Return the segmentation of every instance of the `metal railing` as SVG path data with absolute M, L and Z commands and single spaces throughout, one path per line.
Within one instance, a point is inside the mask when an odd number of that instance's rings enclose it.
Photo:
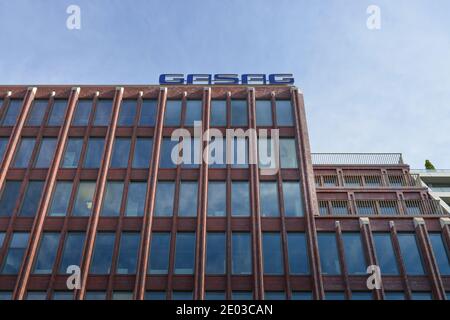
M 318 200 L 320 216 L 396 216 L 394 215 L 409 216 L 450 215 L 441 207 L 439 200 L 429 199 L 419 199 L 415 200 Z
M 349 174 L 344 173 L 341 180 L 337 174 L 332 175 L 328 174 L 315 174 L 315 182 L 317 188 L 392 188 L 415 187 L 422 187 L 419 175 L 417 174 L 410 174 L 408 173 L 402 174 Z
M 313 165 L 400 165 L 404 164 L 401 153 L 311 153 Z

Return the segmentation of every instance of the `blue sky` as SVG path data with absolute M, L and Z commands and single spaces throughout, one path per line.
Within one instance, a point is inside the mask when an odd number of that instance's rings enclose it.
M 312 149 L 316 152 L 402 152 L 407 162 L 414 168 L 422 167 L 424 159 L 428 158 L 439 168 L 450 168 L 450 21 L 450 1 L 446 0 L 353 0 L 181 0 L 177 1 L 157 0 L 15 0 L 0 0 L 0 84 L 156 84 L 160 73 L 257 73 L 286 72 L 295 73 L 296 83 L 304 92 Z M 71 3 L 81 7 L 81 30 L 67 30 L 66 25 L 66 9 Z M 370 30 L 366 28 L 367 8 L 371 3 L 381 8 L 381 30 Z

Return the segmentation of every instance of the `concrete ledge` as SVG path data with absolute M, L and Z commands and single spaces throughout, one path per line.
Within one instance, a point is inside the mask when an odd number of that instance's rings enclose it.
M 450 225 L 450 218 L 446 217 L 441 218 L 439 219 L 441 227 L 442 228 L 443 228 L 447 225 Z
M 419 217 L 416 217 L 412 220 L 414 220 L 414 227 L 416 228 L 420 225 L 425 225 L 425 223 L 424 219 Z
M 360 227 L 363 227 L 365 225 L 369 225 L 370 223 L 370 221 L 368 217 L 360 217 L 359 220 Z

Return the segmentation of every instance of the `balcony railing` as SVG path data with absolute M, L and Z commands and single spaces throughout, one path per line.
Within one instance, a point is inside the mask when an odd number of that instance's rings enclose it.
M 419 175 L 417 174 L 345 174 L 345 172 L 340 180 L 338 174 L 330 175 L 315 174 L 315 183 L 317 188 L 393 188 L 416 187 L 422 187 Z
M 443 209 L 438 200 L 430 199 L 418 199 L 416 200 L 319 200 L 319 212 L 321 216 L 398 216 L 413 216 L 446 215 L 450 214 Z
M 313 165 L 400 165 L 404 164 L 402 157 L 402 154 L 398 153 L 311 153 Z

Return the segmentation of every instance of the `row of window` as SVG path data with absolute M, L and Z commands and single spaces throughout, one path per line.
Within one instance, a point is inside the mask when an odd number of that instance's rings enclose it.
M 137 119 L 139 126 L 155 126 L 157 100 L 144 99 L 138 116 L 138 100 L 124 99 L 121 104 L 118 122 L 118 126 L 133 126 Z M 82 99 L 78 101 L 72 125 L 77 126 L 87 126 L 92 112 L 93 112 L 93 126 L 108 126 L 111 118 L 113 99 L 97 99 L 94 112 L 93 100 Z M 230 118 L 232 126 L 248 126 L 248 108 L 246 100 L 231 100 Z M 227 126 L 227 100 L 211 100 L 210 126 Z M 34 101 L 25 124 L 29 126 L 40 126 L 44 119 L 50 101 L 38 99 Z M 272 126 L 274 123 L 272 115 L 272 100 L 256 100 L 256 122 L 258 126 Z M 164 121 L 165 126 L 181 126 L 182 100 L 167 100 Z M 291 104 L 290 100 L 277 100 L 275 104 L 277 126 L 293 126 L 293 117 Z M 67 105 L 67 100 L 57 99 L 50 106 L 51 110 L 46 125 L 51 126 L 59 126 L 63 123 Z M 187 100 L 184 121 L 184 126 L 193 126 L 195 121 L 201 121 L 203 105 L 201 100 Z M 0 126 L 14 126 L 22 106 L 22 100 L 12 99 L 6 109 L 0 122 Z M 0 108 L 3 103 L 0 99 Z
M 55 186 L 48 212 L 48 216 L 90 216 L 93 206 L 93 198 L 97 182 L 82 180 L 75 188 L 72 181 L 58 181 Z M 108 181 L 101 211 L 101 216 L 119 216 L 123 212 L 123 216 L 143 216 L 147 190 L 147 182 L 137 181 L 129 182 L 127 192 L 125 193 L 125 183 L 121 181 Z M 197 207 L 198 181 L 181 180 L 179 186 L 178 211 L 174 212 L 176 198 L 174 181 L 159 181 L 157 185 L 154 216 L 166 217 L 176 215 L 183 217 L 197 217 Z M 271 182 L 261 181 L 260 186 L 260 210 L 262 217 L 280 217 L 281 203 L 284 203 L 285 217 L 299 217 L 304 215 L 299 181 L 286 181 L 282 183 L 282 202 L 277 182 Z M 29 217 L 35 216 L 38 209 L 45 181 L 37 180 L 29 180 L 22 200 L 20 197 L 20 192 L 22 181 L 8 180 L 0 197 L 0 216 L 12 216 L 16 211 L 19 216 Z M 239 217 L 247 217 L 251 215 L 250 202 L 250 187 L 248 181 L 231 181 L 231 197 L 230 211 L 232 216 Z M 208 216 L 215 217 L 225 217 L 227 212 L 227 187 L 225 181 L 211 181 L 208 185 Z M 69 205 L 74 195 L 73 206 Z

